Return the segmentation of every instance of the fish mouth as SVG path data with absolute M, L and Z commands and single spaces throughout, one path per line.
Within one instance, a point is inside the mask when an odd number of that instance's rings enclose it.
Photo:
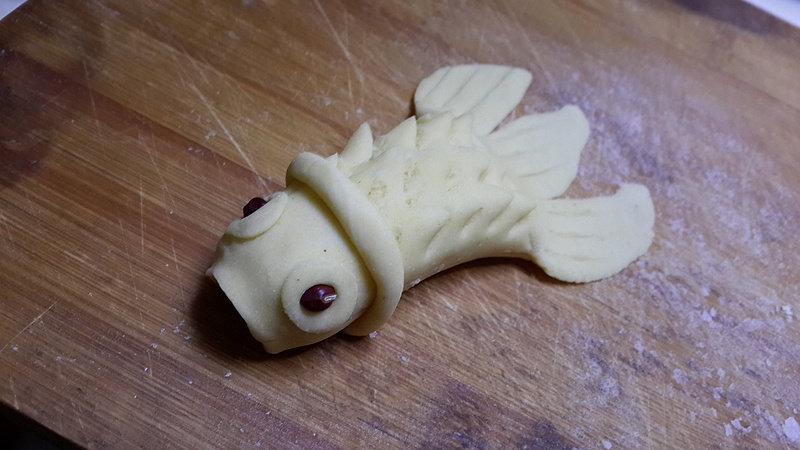
M 255 276 L 260 278 L 262 274 L 254 272 L 248 267 L 234 250 L 222 249 L 214 264 L 206 271 L 206 275 L 218 286 L 244 321 L 253 337 L 261 343 L 266 352 L 274 354 L 293 348 L 313 344 L 333 335 L 346 326 L 360 311 L 355 311 L 355 301 L 357 294 L 356 280 L 353 274 L 338 263 L 327 261 L 305 261 L 297 265 L 311 271 L 312 276 L 301 274 L 301 270 L 290 271 L 282 282 L 274 283 L 272 288 L 264 288 L 253 281 Z M 300 320 L 287 313 L 283 299 L 293 299 L 300 310 L 299 301 L 308 286 L 301 282 L 311 283 L 322 280 L 335 285 L 339 297 L 325 310 L 303 323 L 304 312 L 300 312 Z M 330 276 L 313 278 L 313 274 L 323 273 L 322 266 L 339 269 Z M 292 288 L 290 280 L 294 280 L 296 288 Z
M 255 326 L 258 319 L 253 308 L 249 306 L 253 303 L 242 296 L 239 290 L 234 287 L 240 282 L 234 279 L 235 275 L 234 271 L 225 268 L 224 260 L 221 259 L 206 271 L 206 275 L 217 285 L 234 307 L 238 314 L 242 317 L 250 332 L 258 341 L 263 343 L 270 340 L 270 336 L 260 327 Z

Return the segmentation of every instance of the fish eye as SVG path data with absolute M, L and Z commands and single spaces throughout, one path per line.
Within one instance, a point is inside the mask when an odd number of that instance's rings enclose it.
M 281 191 L 264 198 L 257 197 L 250 200 L 243 208 L 243 217 L 232 222 L 225 233 L 241 239 L 252 239 L 264 233 L 276 223 L 282 214 L 288 200 L 288 196 L 285 192 Z
M 316 312 L 323 311 L 329 308 L 337 296 L 335 288 L 329 285 L 322 284 L 318 284 L 306 290 L 301 297 L 299 301 L 302 307 L 310 311 Z
M 270 199 L 266 199 L 261 197 L 253 197 L 243 208 L 243 218 L 247 217 L 268 203 Z
M 349 322 L 354 311 L 357 295 L 357 284 L 355 276 L 337 261 L 324 257 L 300 263 L 289 273 L 281 289 L 281 302 L 285 313 L 298 328 L 309 333 L 335 332 L 343 328 Z

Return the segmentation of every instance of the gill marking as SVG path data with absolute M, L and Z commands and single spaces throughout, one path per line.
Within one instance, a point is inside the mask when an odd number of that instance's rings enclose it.
M 437 230 L 429 240 L 426 247 L 425 253 L 426 257 L 429 256 L 430 251 L 431 252 L 435 242 L 443 232 L 452 222 L 452 218 L 448 217 L 444 222 Z

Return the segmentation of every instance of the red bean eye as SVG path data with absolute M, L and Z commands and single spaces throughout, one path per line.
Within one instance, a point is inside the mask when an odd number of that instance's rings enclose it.
M 260 197 L 255 197 L 250 200 L 243 208 L 243 218 L 250 215 L 268 203 L 268 201 Z
M 300 302 L 302 307 L 310 311 L 317 312 L 325 310 L 329 307 L 337 297 L 336 291 L 332 286 L 319 284 L 307 289 L 301 297 Z

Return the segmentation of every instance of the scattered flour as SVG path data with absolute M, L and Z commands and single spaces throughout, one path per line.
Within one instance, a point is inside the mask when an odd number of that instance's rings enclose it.
M 781 309 L 786 318 L 787 322 L 791 323 L 793 320 L 793 313 L 792 309 L 790 305 L 785 305 L 781 307 Z
M 752 426 L 744 427 L 741 423 L 742 418 L 740 417 L 731 421 L 731 426 L 732 424 L 733 428 L 744 433 L 748 433 L 752 430 Z
M 800 441 L 800 426 L 794 417 L 788 417 L 785 421 L 783 425 L 783 431 L 786 436 L 790 442 L 796 442 Z
M 674 369 L 673 372 L 673 379 L 676 383 L 680 385 L 684 385 L 688 380 L 688 379 L 684 373 L 679 369 Z

